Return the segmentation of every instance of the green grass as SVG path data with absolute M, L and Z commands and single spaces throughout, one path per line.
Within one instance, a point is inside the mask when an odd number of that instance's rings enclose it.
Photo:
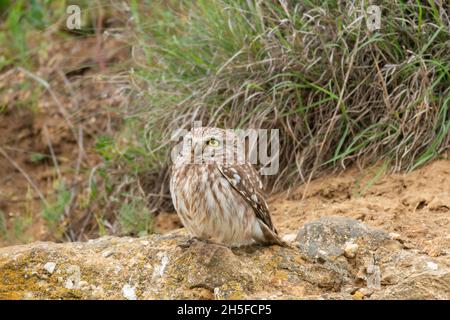
M 0 210 L 0 239 L 7 239 L 8 231 L 5 214 L 4 212 Z
M 22 216 L 15 216 L 8 218 L 10 227 L 8 225 L 6 215 L 4 212 L 0 211 L 0 240 L 4 240 L 12 243 L 23 242 L 28 242 L 33 240 L 31 236 L 26 234 L 26 230 L 32 225 L 33 221 L 32 217 L 30 215 L 26 214 Z
M 140 236 L 144 236 L 153 233 L 153 215 L 147 208 L 145 203 L 142 203 L 135 199 L 130 203 L 123 203 L 119 210 L 118 219 L 122 233 Z
M 4 67 L 20 66 L 26 69 L 33 69 L 39 67 L 39 59 L 38 57 L 40 53 L 48 53 L 48 47 L 52 45 L 52 40 L 60 41 L 75 36 L 81 37 L 92 36 L 95 31 L 95 20 L 98 14 L 99 7 L 103 8 L 103 13 L 107 13 L 115 6 L 108 1 L 103 0 L 99 2 L 84 0 L 61 1 L 43 0 L 17 0 L 13 1 L 5 0 L 0 0 L 0 72 Z M 81 8 L 81 30 L 75 30 L 71 31 L 72 34 L 66 30 L 66 8 L 72 4 L 77 5 Z
M 0 51 L 0 68 L 13 64 L 27 68 L 31 68 L 34 64 L 33 53 L 36 53 L 41 48 L 47 44 L 43 43 L 34 43 L 30 46 L 37 34 L 42 33 L 51 25 L 51 21 L 56 19 L 53 15 L 57 16 L 64 12 L 64 1 L 57 4 L 53 3 L 49 0 L 34 0 L 28 1 L 18 0 L 16 1 L 1 1 L 0 9 L 1 7 L 0 16 L 4 17 L 5 21 L 0 25 L 0 44 L 2 44 Z
M 55 181 L 55 192 L 52 199 L 46 201 L 49 201 L 44 207 L 42 211 L 42 216 L 47 226 L 51 232 L 53 236 L 57 239 L 61 237 L 65 231 L 65 227 L 63 222 L 65 214 L 68 209 L 72 199 L 72 195 L 71 191 L 67 188 L 63 181 Z

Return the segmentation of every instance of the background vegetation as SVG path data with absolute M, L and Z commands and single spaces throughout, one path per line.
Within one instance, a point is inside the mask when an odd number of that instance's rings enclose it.
M 269 191 L 279 191 L 333 170 L 340 170 L 355 164 L 361 167 L 382 162 L 381 170 L 412 170 L 439 156 L 449 148 L 450 110 L 450 22 L 448 2 L 438 0 L 416 1 L 308 1 L 172 0 L 168 1 L 130 1 L 125 5 L 116 1 L 77 2 L 87 15 L 83 15 L 83 30 L 75 34 L 63 30 L 65 3 L 48 1 L 2 2 L 2 22 L 0 65 L 2 73 L 16 66 L 39 69 L 31 57 L 48 43 L 30 41 L 29 33 L 38 34 L 49 42 L 44 36 L 52 22 L 58 31 L 51 37 L 64 38 L 105 37 L 105 32 L 125 38 L 130 50 L 128 59 L 102 67 L 102 60 L 97 60 L 98 73 L 107 74 L 109 81 L 120 72 L 126 73 L 128 80 L 117 85 L 130 94 L 119 110 L 121 120 L 116 129 L 93 136 L 92 152 L 102 157 L 94 167 L 83 164 L 84 181 L 75 192 L 85 197 L 74 197 L 73 191 L 59 183 L 49 197 L 49 204 L 43 204 L 42 214 L 48 228 L 61 239 L 79 239 L 81 234 L 89 237 L 95 234 L 114 233 L 141 235 L 154 231 L 153 215 L 172 210 L 168 193 L 170 135 L 175 128 L 189 128 L 196 119 L 204 124 L 230 128 L 273 128 L 281 130 L 280 173 L 266 181 Z M 376 4 L 382 9 L 381 28 L 375 31 L 368 30 L 366 10 L 369 4 Z M 109 28 L 106 23 L 98 33 L 98 14 L 104 17 L 120 18 L 122 23 Z M 9 233 L 13 224 L 0 214 L 0 235 Z M 39 96 L 41 88 L 35 88 L 29 99 Z M 68 204 L 76 214 L 63 214 Z M 86 221 L 80 234 L 80 221 Z

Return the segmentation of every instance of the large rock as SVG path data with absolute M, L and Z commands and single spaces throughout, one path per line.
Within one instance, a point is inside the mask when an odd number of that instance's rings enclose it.
M 450 272 L 447 257 L 432 258 L 404 248 L 401 242 L 380 231 L 374 231 L 356 220 L 334 218 L 324 219 L 305 225 L 300 231 L 296 243 L 290 248 L 282 248 L 277 246 L 230 249 L 222 246 L 200 242 L 187 243 L 188 237 L 182 229 L 166 235 L 154 235 L 143 238 L 128 238 L 104 237 L 84 243 L 37 243 L 0 249 L 0 299 L 179 299 L 183 298 L 204 299 L 264 299 L 315 299 L 406 298 L 449 299 Z
M 380 230 L 373 229 L 357 220 L 345 217 L 330 216 L 305 224 L 299 231 L 296 240 L 296 244 L 303 259 L 322 266 L 327 269 L 335 271 L 342 281 L 344 291 L 350 292 L 354 298 L 393 299 L 448 299 L 450 295 L 450 280 L 449 257 L 446 256 L 439 260 L 433 259 L 428 256 L 418 254 L 417 250 L 405 250 L 408 248 L 397 234 L 392 235 Z
M 353 252 L 350 252 L 353 244 L 357 242 L 363 241 L 366 248 L 371 249 L 375 249 L 391 238 L 388 234 L 380 230 L 375 230 L 370 228 L 361 222 L 352 218 L 336 216 L 323 217 L 319 220 L 305 224 L 300 230 L 297 236 L 298 246 L 303 254 L 309 258 L 316 259 L 321 257 L 326 259 L 335 258 L 345 254 L 353 256 Z M 353 248 L 357 249 L 354 245 Z

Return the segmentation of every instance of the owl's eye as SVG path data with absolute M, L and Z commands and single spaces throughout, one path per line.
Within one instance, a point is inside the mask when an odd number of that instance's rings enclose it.
M 218 147 L 220 144 L 220 143 L 217 139 L 213 138 L 209 138 L 211 139 L 207 140 L 207 145 L 214 147 Z

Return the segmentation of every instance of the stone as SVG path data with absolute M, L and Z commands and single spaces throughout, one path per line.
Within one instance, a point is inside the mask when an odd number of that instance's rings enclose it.
M 109 257 L 114 254 L 114 252 L 110 250 L 105 250 L 107 251 L 102 252 L 102 256 L 106 258 Z
M 47 262 L 44 266 L 43 268 L 50 274 L 52 274 L 54 271 L 56 267 L 56 263 L 52 262 Z
M 344 246 L 344 253 L 345 257 L 350 258 L 354 258 L 356 255 L 357 251 L 359 247 L 358 245 L 352 242 L 346 242 Z
M 293 243 L 296 239 L 296 236 L 298 236 L 294 233 L 289 233 L 291 234 L 287 234 L 283 236 L 282 235 L 282 240 L 285 242 L 289 243 Z
M 137 300 L 137 297 L 135 292 L 135 288 L 128 284 L 125 284 L 122 289 L 122 291 L 123 297 L 127 299 L 128 300 Z
M 360 240 L 364 241 L 366 246 L 375 247 L 391 238 L 388 234 L 380 230 L 375 230 L 370 228 L 361 222 L 351 218 L 335 216 L 328 217 L 323 217 L 319 220 L 308 223 L 303 226 L 298 233 L 296 240 L 300 250 L 308 259 L 313 259 L 321 258 L 332 259 L 345 254 L 345 247 L 351 244 L 350 250 L 358 249 L 354 246 Z
M 450 299 L 450 274 L 448 256 L 431 257 L 414 250 L 407 250 L 382 231 L 373 229 L 358 221 L 346 218 L 334 217 L 311 222 L 302 227 L 293 247 L 262 246 L 234 248 L 198 241 L 185 245 L 190 238 L 182 228 L 167 234 L 146 236 L 134 241 L 130 238 L 107 236 L 83 243 L 49 243 L 38 242 L 25 245 L 0 248 L 0 299 L 233 299 Z M 55 263 L 55 268 L 44 268 L 50 262 Z M 105 257 L 104 252 L 115 252 Z M 43 266 L 47 275 L 43 278 Z

